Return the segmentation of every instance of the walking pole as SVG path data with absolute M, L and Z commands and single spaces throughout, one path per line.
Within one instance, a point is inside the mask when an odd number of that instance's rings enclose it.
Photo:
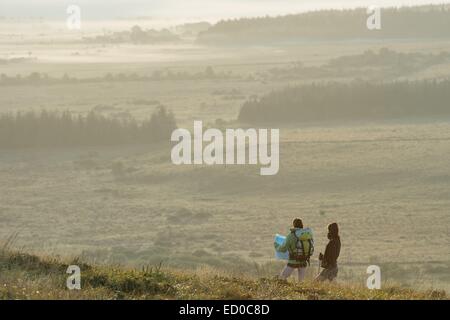
M 318 276 L 320 274 L 321 262 L 322 260 L 321 259 L 322 253 L 320 253 L 318 260 L 318 274 L 317 272 Z

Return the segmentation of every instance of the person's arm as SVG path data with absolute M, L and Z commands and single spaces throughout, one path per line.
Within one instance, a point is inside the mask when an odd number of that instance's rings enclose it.
M 332 241 L 329 241 L 329 242 L 326 247 L 322 263 L 322 266 L 325 268 L 334 261 L 336 260 L 337 256 L 335 245 L 336 244 Z

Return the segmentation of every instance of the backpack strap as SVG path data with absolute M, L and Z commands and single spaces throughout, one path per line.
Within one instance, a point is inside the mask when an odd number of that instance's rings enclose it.
M 313 247 L 313 243 L 312 239 L 308 239 L 309 245 L 309 247 L 307 259 L 308 265 L 310 265 L 310 258 L 313 252 L 312 253 Z
M 295 230 L 291 231 L 291 232 L 295 238 L 297 242 L 300 240 L 297 236 L 295 232 Z
M 297 240 L 300 244 L 302 254 L 305 256 L 305 248 L 303 242 L 303 241 L 298 238 L 297 239 Z
M 309 245 L 308 254 L 306 254 L 305 249 L 305 245 L 304 247 L 303 241 L 300 240 L 302 248 L 303 258 L 304 256 L 306 263 L 307 261 L 308 266 L 310 266 L 310 259 L 312 247 L 311 242 L 311 240 L 308 240 Z
M 308 256 L 311 256 L 312 255 L 313 245 L 312 240 L 310 239 L 308 239 L 309 245 Z

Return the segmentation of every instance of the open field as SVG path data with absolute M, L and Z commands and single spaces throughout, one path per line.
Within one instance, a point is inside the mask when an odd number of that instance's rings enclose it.
M 290 129 L 282 129 L 281 166 L 279 174 L 273 178 L 260 177 L 256 166 L 234 167 L 174 167 L 170 162 L 170 150 L 166 147 L 93 148 L 62 150 L 12 151 L 1 155 L 1 236 L 5 237 L 13 231 L 19 232 L 17 243 L 30 251 L 70 255 L 85 255 L 93 259 L 138 264 L 163 262 L 168 264 L 193 267 L 204 262 L 219 267 L 251 268 L 249 272 L 257 272 L 250 262 L 273 262 L 272 237 L 275 232 L 285 233 L 293 216 L 301 216 L 316 232 L 318 249 L 325 245 L 325 224 L 336 219 L 341 223 L 344 248 L 340 260 L 345 270 L 362 273 L 370 263 L 390 263 L 406 271 L 391 278 L 431 279 L 435 285 L 448 285 L 449 201 L 446 190 L 450 187 L 449 166 L 446 155 L 450 150 L 450 126 L 446 123 L 440 124 L 394 125 Z M 112 168 L 117 161 L 123 163 L 124 172 L 114 172 Z

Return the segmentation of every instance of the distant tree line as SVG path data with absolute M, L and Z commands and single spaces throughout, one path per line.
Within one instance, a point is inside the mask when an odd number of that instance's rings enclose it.
M 411 72 L 415 72 L 436 65 L 450 63 L 450 52 L 428 53 L 413 52 L 409 53 L 397 52 L 388 48 L 382 48 L 378 51 L 368 50 L 360 54 L 343 56 L 333 59 L 321 66 L 307 66 L 300 62 L 294 62 L 286 66 L 270 68 L 266 73 L 261 73 L 260 77 L 266 80 L 299 79 L 304 79 L 334 77 L 340 78 L 347 77 L 359 77 L 363 78 L 384 77 L 397 77 Z
M 36 60 L 36 58 L 26 57 L 18 57 L 14 58 L 0 58 L 0 65 L 7 64 L 17 63 L 21 63 L 28 62 Z
M 132 27 L 129 31 L 113 32 L 112 33 L 94 37 L 85 37 L 84 41 L 91 43 L 102 43 L 106 44 L 115 43 L 122 43 L 145 44 L 154 44 L 172 42 L 176 42 L 181 41 L 180 37 L 176 35 L 167 29 L 159 30 L 149 29 L 151 30 L 144 30 L 138 25 Z
M 212 25 L 208 22 L 206 22 L 202 21 L 204 22 L 199 22 L 187 23 L 179 25 L 175 27 L 176 32 L 183 35 L 184 36 L 193 36 L 208 29 Z
M 340 120 L 381 120 L 414 117 L 423 118 L 427 117 L 450 116 L 450 80 L 440 81 L 428 81 L 381 83 L 371 83 L 363 81 L 348 83 L 333 83 L 311 84 L 295 87 L 289 87 L 282 90 L 272 92 L 260 98 L 254 98 L 245 102 L 241 108 L 238 118 L 241 122 L 254 123 L 281 123 L 304 122 L 322 122 Z
M 376 52 L 377 51 L 368 50 L 361 54 L 344 56 L 339 57 L 331 60 L 327 63 L 326 67 L 334 68 L 353 67 L 374 67 L 378 66 L 385 67 L 402 67 L 406 69 L 413 69 L 416 67 L 426 67 L 442 63 L 446 63 L 450 61 L 450 53 L 445 51 L 438 53 L 432 53 L 410 52 L 409 53 L 397 52 L 385 47 Z
M 177 127 L 174 115 L 161 106 L 149 119 L 139 122 L 134 119 L 120 120 L 107 117 L 93 111 L 85 115 L 74 115 L 68 111 L 61 112 L 44 110 L 40 112 L 30 111 L 26 112 L 6 113 L 0 115 L 0 148 L 54 147 L 109 145 L 152 143 L 162 141 L 170 141 L 171 132 Z
M 65 74 L 61 77 L 52 77 L 45 73 L 33 72 L 28 75 L 24 76 L 21 75 L 11 76 L 4 74 L 0 74 L 0 86 L 34 85 L 70 84 L 83 83 L 118 82 L 151 81 L 178 80 L 202 80 L 225 79 L 234 79 L 239 78 L 239 76 L 224 72 L 216 72 L 212 67 L 208 66 L 203 71 L 195 72 L 164 70 L 156 70 L 150 75 L 139 75 L 135 73 L 131 73 L 127 74 L 123 73 L 108 73 L 103 76 L 86 78 L 78 78 Z
M 245 18 L 229 20 L 223 20 L 198 35 L 197 41 L 201 43 L 220 45 L 263 43 L 268 44 L 274 42 L 298 41 L 328 39 L 336 40 L 345 39 L 410 38 L 450 38 L 450 5 L 428 5 L 424 6 L 393 8 L 382 8 L 382 25 L 381 30 L 368 30 L 366 23 L 368 16 L 365 8 L 346 10 L 327 10 L 282 16 L 272 17 Z

